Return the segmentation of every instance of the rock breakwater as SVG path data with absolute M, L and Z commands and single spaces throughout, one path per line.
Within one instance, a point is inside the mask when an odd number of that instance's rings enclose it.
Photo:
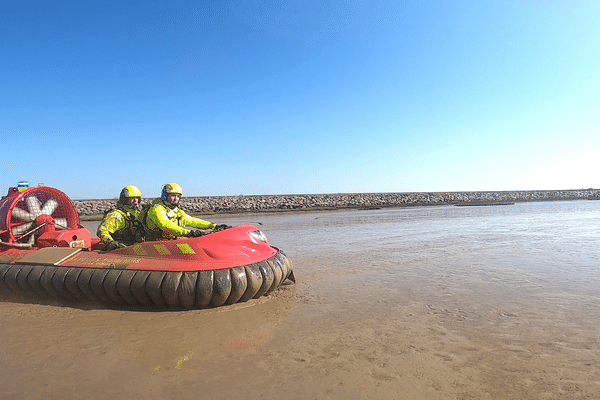
M 356 208 L 404 207 L 411 206 L 445 205 L 480 205 L 504 203 L 543 201 L 580 200 L 596 197 L 600 195 L 600 190 L 593 189 L 575 190 L 529 191 L 501 191 L 455 192 L 426 192 L 380 193 L 333 194 L 264 195 L 188 197 L 182 198 L 181 205 L 189 213 L 200 214 L 246 212 L 257 212 Z M 105 210 L 115 207 L 116 199 L 101 200 L 75 200 L 74 202 L 80 216 L 89 217 L 96 217 L 103 214 Z M 150 203 L 153 199 L 143 199 L 143 203 Z

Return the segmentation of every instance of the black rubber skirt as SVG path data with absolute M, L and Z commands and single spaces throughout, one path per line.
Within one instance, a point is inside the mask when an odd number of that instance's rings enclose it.
M 270 259 L 250 265 L 218 270 L 179 272 L 64 267 L 49 265 L 0 264 L 0 293 L 4 292 L 26 296 L 59 298 L 76 301 L 89 301 L 118 306 L 137 306 L 179 308 L 207 308 L 243 302 L 269 294 L 280 286 L 288 279 L 295 282 L 291 261 L 280 251 Z

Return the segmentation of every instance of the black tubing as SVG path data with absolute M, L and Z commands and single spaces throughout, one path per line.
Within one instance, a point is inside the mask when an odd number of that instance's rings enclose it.
M 151 273 L 151 271 L 137 271 L 131 282 L 131 290 L 132 294 L 136 299 L 140 305 L 145 306 L 150 306 L 154 304 L 151 299 L 147 293 L 145 287 L 148 277 Z
M 4 279 L 7 285 L 15 292 L 19 294 L 27 293 L 18 285 L 17 279 L 17 275 L 21 272 L 23 265 L 15 265 L 14 267 L 7 270 L 4 276 Z
M 269 293 L 277 288 L 282 281 L 282 278 L 283 274 L 281 270 L 278 265 L 271 260 L 266 260 L 267 263 L 272 270 L 274 274 L 274 279 L 272 284 L 270 288 L 268 289 L 266 294 L 270 294 Z
M 11 289 L 6 283 L 4 277 L 7 271 L 11 268 L 11 264 L 1 264 L 0 267 L 0 292 L 7 292 L 11 291 Z
M 252 298 L 257 294 L 261 287 L 263 282 L 263 277 L 260 272 L 260 270 L 256 264 L 252 264 L 244 267 L 245 269 L 247 285 L 247 288 L 245 292 L 239 300 L 240 302 L 244 302 Z
M 134 277 L 139 271 L 133 270 L 123 270 L 119 276 L 117 283 L 117 291 L 122 299 L 129 305 L 138 305 L 140 304 L 135 297 L 132 292 L 131 287 L 131 283 Z
M 214 278 L 213 297 L 210 305 L 214 307 L 224 305 L 231 292 L 231 276 L 229 270 L 225 269 L 226 270 L 214 270 Z
M 262 276 L 263 276 L 263 280 L 262 285 L 260 289 L 254 297 L 254 298 L 258 298 L 264 296 L 262 295 L 267 295 L 274 281 L 274 272 L 266 262 L 258 263 L 258 267 Z
M 51 282 L 52 286 L 59 295 L 59 297 L 70 299 L 74 299 L 77 297 L 70 292 L 66 287 L 65 280 L 67 275 L 72 268 L 62 268 L 56 267 L 55 266 L 56 270 L 52 277 Z
M 117 286 L 117 282 L 122 271 L 123 270 L 110 269 L 104 278 L 102 286 L 105 292 L 113 303 L 118 305 L 122 305 L 126 304 L 126 302 L 119 293 Z
M 239 301 L 242 296 L 243 296 L 247 289 L 247 280 L 245 271 L 244 267 L 237 267 L 229 270 L 230 272 L 232 289 L 230 295 L 224 304 L 233 304 Z
M 29 274 L 27 278 L 28 283 L 32 290 L 36 295 L 43 296 L 47 294 L 41 284 L 41 277 L 45 270 L 44 266 L 38 266 L 36 265 Z
M 98 297 L 94 292 L 91 287 L 91 280 L 93 275 L 96 270 L 94 269 L 85 269 L 81 271 L 77 280 L 77 284 L 82 292 L 89 300 L 94 301 L 101 301 Z
M 17 278 L 17 284 L 26 292 L 32 292 L 35 290 L 29 285 L 28 281 L 28 277 L 30 273 L 31 273 L 35 266 L 33 265 L 24 265 L 21 269 L 17 275 L 16 280 Z
M 162 271 L 158 271 L 150 274 L 146 282 L 146 291 L 148 295 L 152 301 L 154 306 L 163 306 L 167 304 L 162 296 L 161 286 L 166 272 Z
M 81 300 L 86 300 L 87 298 L 86 294 L 82 291 L 78 284 L 78 279 L 81 273 L 82 273 L 82 269 L 78 268 L 70 268 L 65 278 L 65 286 L 68 291 L 77 298 Z
M 214 278 L 214 274 L 212 270 L 207 271 L 200 271 L 199 270 L 195 288 L 196 290 L 195 299 L 195 306 L 199 308 L 203 308 L 208 307 L 210 303 L 213 296 Z
M 165 300 L 165 301 L 168 306 L 175 307 L 179 305 L 178 289 L 181 278 L 183 272 L 167 272 L 162 282 L 161 291 Z
M 59 267 L 49 266 L 43 269 L 44 270 L 40 277 L 40 283 L 43 288 L 48 295 L 52 297 L 60 297 L 59 293 L 55 290 L 52 284 L 52 279 L 54 274 Z
M 133 306 L 181 308 L 199 308 L 214 307 L 242 302 L 268 294 L 280 286 L 288 277 L 293 278 L 292 263 L 280 252 L 268 260 L 249 265 L 219 270 L 180 272 L 150 271 L 119 269 L 98 269 L 41 265 L 0 264 L 0 292 L 10 292 L 22 295 L 48 296 L 80 301 L 92 301 L 121 306 Z
M 99 298 L 101 302 L 106 303 L 111 303 L 111 299 L 106 293 L 104 289 L 104 285 L 103 283 L 106 276 L 110 270 L 106 269 L 96 269 L 92 275 L 90 281 L 90 286 L 94 294 Z
M 178 293 L 179 297 L 180 305 L 182 307 L 188 308 L 193 306 L 195 301 L 195 293 L 194 289 L 196 285 L 198 274 L 197 272 L 184 272 L 180 280 L 180 285 L 178 289 Z

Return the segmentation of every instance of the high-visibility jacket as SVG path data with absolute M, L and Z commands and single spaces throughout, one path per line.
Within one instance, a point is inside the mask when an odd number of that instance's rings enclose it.
M 126 245 L 131 245 L 135 243 L 134 229 L 136 221 L 139 215 L 139 211 L 128 206 L 121 206 L 106 213 L 101 223 L 98 228 L 97 233 L 98 237 L 106 244 L 116 240 Z
M 178 207 L 173 207 L 168 203 L 159 198 L 153 201 L 152 205 L 146 215 L 145 220 L 146 234 L 146 240 L 172 239 L 181 236 L 189 236 L 191 231 L 189 228 L 208 229 L 214 229 L 216 225 L 208 221 L 190 216 Z

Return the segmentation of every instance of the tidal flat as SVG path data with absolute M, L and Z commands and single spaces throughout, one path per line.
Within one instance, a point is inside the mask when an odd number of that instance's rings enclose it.
M 0 305 L 0 385 L 3 399 L 166 399 L 232 399 L 593 399 L 600 391 L 600 202 L 586 200 L 475 207 L 441 206 L 263 214 L 212 214 L 209 220 L 230 225 L 253 224 L 261 228 L 273 245 L 282 249 L 293 262 L 297 283 L 280 289 L 268 297 L 219 308 L 187 311 L 110 309 L 92 304 L 42 302 L 4 296 Z M 83 222 L 94 233 L 96 222 Z

